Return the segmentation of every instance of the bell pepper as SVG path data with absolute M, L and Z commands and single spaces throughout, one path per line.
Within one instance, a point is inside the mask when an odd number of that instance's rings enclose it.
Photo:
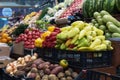
M 68 67 L 68 61 L 64 59 L 62 59 L 59 64 L 64 68 Z
M 38 47 L 42 47 L 42 42 L 44 41 L 40 38 L 39 38 L 35 40 L 35 46 Z
M 94 39 L 92 40 L 99 39 L 103 41 L 105 40 L 105 36 L 101 35 L 102 36 L 97 36 L 93 38 Z
M 102 45 L 98 45 L 93 48 L 95 51 L 107 50 L 107 48 L 106 44 L 100 44 Z
M 78 48 L 78 51 L 93 51 L 93 48 L 87 47 L 82 47 Z
M 45 38 L 51 34 L 51 32 L 49 31 L 47 31 L 41 34 L 41 37 L 44 41 Z
M 111 45 L 111 41 L 107 40 L 103 41 L 103 43 L 107 45 L 107 49 L 109 50 L 113 50 L 113 47 Z
M 73 39 L 68 39 L 65 44 L 66 48 L 67 47 L 71 44 L 71 40 Z
M 83 31 L 80 31 L 79 35 L 79 39 L 83 38 L 86 34 L 87 31 L 85 30 L 81 30 Z
M 96 39 L 91 43 L 90 48 L 94 48 L 94 47 L 99 45 L 103 42 L 99 39 Z
M 55 26 L 49 26 L 48 29 L 48 31 L 53 32 L 55 28 Z
M 87 39 L 86 38 L 82 38 L 79 42 L 78 46 L 76 47 L 88 47 L 89 45 L 89 43 Z

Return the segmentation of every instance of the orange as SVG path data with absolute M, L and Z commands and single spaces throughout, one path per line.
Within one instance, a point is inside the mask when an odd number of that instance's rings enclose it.
M 11 37 L 7 37 L 8 42 L 9 41 L 13 39 Z
M 6 43 L 7 43 L 7 39 L 3 38 L 2 37 L 1 42 Z
M 5 33 L 3 33 L 2 36 L 2 38 L 7 38 L 9 35 Z
M 11 39 L 8 43 L 12 43 Z

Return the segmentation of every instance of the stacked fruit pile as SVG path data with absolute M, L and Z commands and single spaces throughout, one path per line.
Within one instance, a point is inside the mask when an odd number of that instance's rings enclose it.
M 69 7 L 64 11 L 60 17 L 61 18 L 65 18 L 71 15 L 72 15 L 72 13 L 78 9 L 82 8 L 82 3 L 83 5 L 84 0 L 73 0 L 75 1 L 71 3 L 73 4 L 69 5 L 71 6 Z
M 94 19 L 92 19 L 92 21 L 93 25 L 100 29 L 104 31 L 106 38 L 111 38 L 120 37 L 120 22 L 113 17 L 112 18 L 112 14 L 111 16 L 107 11 L 102 10 L 104 11 L 102 11 L 99 13 L 100 12 L 95 12 L 94 15 Z
M 118 1 L 119 2 L 119 0 L 104 0 L 106 1 L 102 0 L 85 0 L 84 4 L 83 5 L 83 13 L 84 17 L 88 18 L 93 16 L 93 13 L 97 11 L 100 12 L 98 11 L 105 10 L 109 12 L 112 13 L 116 12 L 115 11 L 115 4 L 119 4 L 119 3 L 115 3 L 115 1 Z
M 5 43 L 11 43 L 12 42 L 12 38 L 6 33 L 1 33 L 0 36 L 0 42 Z
M 41 13 L 41 12 L 36 13 L 38 12 L 31 12 L 30 14 L 26 15 L 23 21 L 24 23 L 29 24 L 27 23 L 31 24 L 31 23 L 36 21 L 39 17 Z
M 69 68 L 65 70 L 64 69 L 63 67 L 58 64 L 53 64 L 49 62 L 47 62 L 42 59 L 41 58 L 37 59 L 37 54 L 32 55 L 34 56 L 26 55 L 25 57 L 21 57 L 19 58 L 15 61 L 8 64 L 5 70 L 7 73 L 13 76 L 17 76 L 17 77 L 21 76 L 25 76 L 25 74 L 27 78 L 32 78 L 36 80 L 72 80 L 78 76 L 78 73 L 73 71 L 71 68 Z
M 50 26 L 49 25 L 48 30 L 41 34 L 41 37 L 35 40 L 35 46 L 38 47 L 43 47 L 54 48 L 56 44 L 56 37 L 59 32 L 60 34 L 60 28 L 58 28 L 54 26 Z
M 28 49 L 32 49 L 35 48 L 35 44 L 34 43 L 36 39 L 40 37 L 42 32 L 38 29 L 33 27 L 34 28 L 27 28 L 24 33 L 20 34 L 16 40 L 16 43 L 22 42 L 23 40 L 24 44 L 24 47 Z
M 105 36 L 102 34 L 105 33 L 101 30 L 90 24 L 80 21 L 77 21 L 73 23 L 72 22 L 71 26 L 69 26 L 61 28 L 61 34 L 60 32 L 57 36 L 57 45 L 54 47 L 67 50 L 86 51 L 92 51 L 90 50 L 95 51 L 106 50 L 110 50 L 112 49 L 111 44 L 112 43 L 108 40 L 105 40 Z

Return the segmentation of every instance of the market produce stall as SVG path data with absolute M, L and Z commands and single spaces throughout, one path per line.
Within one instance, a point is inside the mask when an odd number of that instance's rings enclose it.
M 120 80 L 119 73 L 119 68 L 120 62 L 119 55 L 120 55 L 119 51 L 120 47 L 119 48 L 120 28 L 120 20 L 119 22 L 120 17 L 114 17 L 120 14 L 119 5 L 119 0 L 105 0 L 107 1 L 99 0 L 64 0 L 63 2 L 59 3 L 53 7 L 48 7 L 38 11 L 39 12 L 32 12 L 28 14 L 21 20 L 14 23 L 13 26 L 9 25 L 4 26 L 1 30 L 0 35 L 0 42 L 5 43 L 9 45 L 11 49 L 10 53 L 10 57 L 14 58 L 16 60 L 7 64 L 2 70 L 3 75 L 1 75 L 2 79 L 0 80 L 23 80 L 21 79 L 28 80 L 96 80 L 100 79 L 105 80 Z M 17 55 L 18 56 L 14 56 L 14 54 Z

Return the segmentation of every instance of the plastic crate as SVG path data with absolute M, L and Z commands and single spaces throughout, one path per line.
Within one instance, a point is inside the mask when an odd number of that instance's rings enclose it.
M 18 76 L 12 76 L 6 73 L 4 68 L 3 67 L 2 72 L 1 79 L 0 80 L 35 80 L 31 78 L 26 78 L 23 74 L 23 76 L 16 77 Z
M 112 74 L 101 72 L 90 70 L 86 70 L 88 71 L 82 70 L 84 71 L 80 72 L 79 76 L 75 79 L 73 80 L 120 80 L 120 76 L 110 75 Z
M 62 50 L 51 48 L 43 48 L 42 53 L 39 53 L 39 54 L 42 58 L 52 62 L 58 62 L 63 59 L 66 59 L 69 63 L 70 66 L 78 68 L 83 68 L 81 69 L 86 68 L 91 68 L 106 67 L 111 66 L 111 64 L 112 60 L 111 62 L 112 56 L 112 51 L 102 51 L 88 52 L 72 51 Z

